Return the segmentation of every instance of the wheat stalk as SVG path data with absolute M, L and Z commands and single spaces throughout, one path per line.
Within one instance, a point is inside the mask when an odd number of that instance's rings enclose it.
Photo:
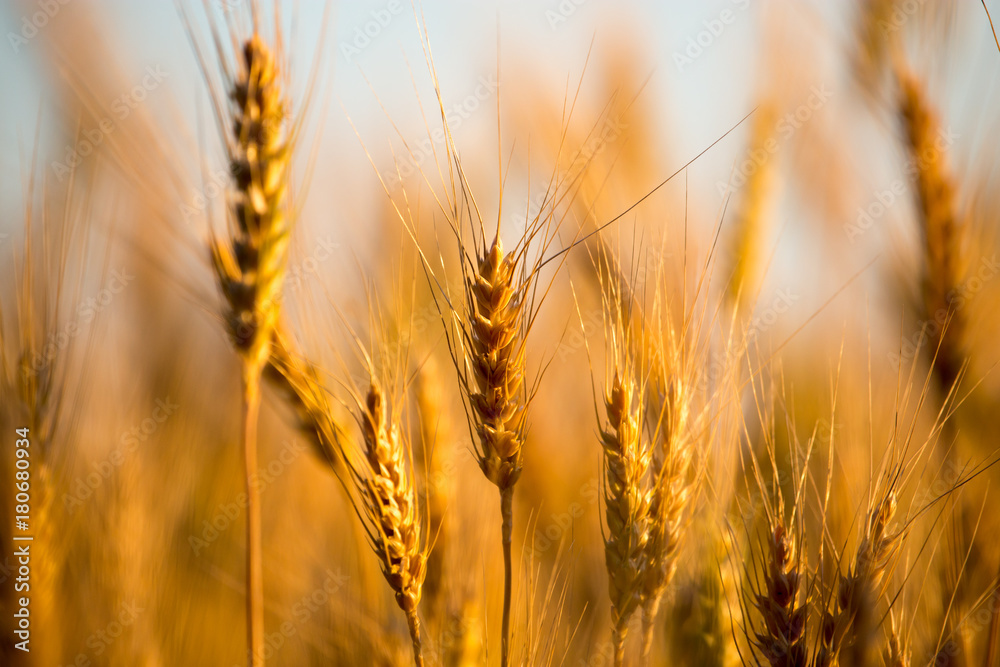
M 473 380 L 466 388 L 477 435 L 476 454 L 479 465 L 486 478 L 499 488 L 501 501 L 502 543 L 505 572 L 502 624 L 501 665 L 509 665 L 510 613 L 512 574 L 511 549 L 513 526 L 513 487 L 520 476 L 525 412 L 524 383 L 525 365 L 523 293 L 518 289 L 517 254 L 505 254 L 498 235 L 487 251 L 477 255 L 476 271 L 466 277 L 468 359 L 472 369 Z
M 644 487 L 649 457 L 641 443 L 639 426 L 641 418 L 633 404 L 635 390 L 634 381 L 616 372 L 605 396 L 607 427 L 601 429 L 601 441 L 604 454 L 605 474 L 604 498 L 607 533 L 605 540 L 605 561 L 609 579 L 609 592 L 612 610 L 614 657 L 616 666 L 624 663 L 624 645 L 630 618 L 639 606 L 642 579 L 643 555 L 647 538 L 646 524 L 649 493 Z
M 243 419 L 242 436 L 247 496 L 247 623 L 249 664 L 254 667 L 264 663 L 263 584 L 261 553 L 259 491 L 251 480 L 257 472 L 257 429 L 262 371 L 270 356 L 269 345 L 278 321 L 280 294 L 287 258 L 289 222 L 285 212 L 290 148 L 282 126 L 286 108 L 276 60 L 267 46 L 256 33 L 244 43 L 239 73 L 230 91 L 233 103 L 232 136 L 227 144 L 233 177 L 233 203 L 228 244 L 213 238 L 211 245 L 213 264 L 219 285 L 228 305 L 225 321 L 233 344 L 240 356 L 243 397 Z
M 389 422 L 382 390 L 373 382 L 368 392 L 361 419 L 366 459 L 368 466 L 367 474 L 356 471 L 368 523 L 366 528 L 372 547 L 379 559 L 382 572 L 394 592 L 397 604 L 405 613 L 411 637 L 415 662 L 418 667 L 423 665 L 418 608 L 426 571 L 426 543 L 423 539 L 416 495 L 406 449 L 402 442 L 398 427 Z

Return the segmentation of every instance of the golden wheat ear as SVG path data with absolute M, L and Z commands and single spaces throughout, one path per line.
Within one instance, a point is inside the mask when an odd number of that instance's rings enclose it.
M 468 356 L 474 378 L 464 383 L 477 435 L 476 451 L 478 463 L 486 478 L 499 488 L 501 501 L 502 545 L 505 569 L 504 606 L 502 621 L 501 663 L 506 666 L 510 659 L 510 607 L 512 572 L 511 550 L 513 530 L 513 489 L 522 472 L 522 451 L 527 403 L 524 387 L 525 365 L 525 292 L 527 285 L 521 283 L 518 271 L 518 253 L 505 254 L 498 235 L 488 250 L 479 256 L 475 272 L 469 272 L 466 278 L 467 318 L 465 325 L 469 347 Z
M 257 473 L 257 431 L 261 376 L 270 356 L 270 346 L 278 320 L 282 283 L 285 273 L 290 228 L 287 207 L 290 147 L 284 123 L 288 107 L 282 84 L 282 71 L 268 44 L 256 32 L 243 42 L 237 60 L 237 71 L 228 91 L 229 117 L 219 118 L 219 126 L 231 134 L 224 137 L 231 173 L 228 238 L 211 238 L 209 250 L 216 278 L 225 302 L 224 320 L 232 343 L 240 358 L 243 402 L 242 437 L 247 495 L 247 616 L 248 664 L 254 667 L 264 664 L 263 581 L 259 490 L 252 480 Z M 225 107 L 218 99 L 215 105 L 221 116 Z
M 290 147 L 285 137 L 284 118 L 287 107 L 274 57 L 264 42 L 256 34 L 244 43 L 241 73 L 231 92 L 234 108 L 230 152 L 234 199 L 228 244 L 216 241 L 211 245 L 213 264 L 220 287 L 230 309 L 226 320 L 234 346 L 252 367 L 262 370 L 268 358 L 268 347 L 277 324 L 281 287 L 286 265 L 290 227 L 286 209 L 289 172 Z
M 928 346 L 934 372 L 942 394 L 947 395 L 958 378 L 965 356 L 964 342 L 967 326 L 964 315 L 953 303 L 964 272 L 962 246 L 966 230 L 960 219 L 956 203 L 956 190 L 947 162 L 947 137 L 920 80 L 901 63 L 896 64 L 896 77 L 899 87 L 898 112 L 915 181 L 914 198 L 923 239 L 923 279 L 922 290 L 924 314 L 928 321 L 944 322 Z
M 503 493 L 512 488 L 520 476 L 525 404 L 522 393 L 525 371 L 525 349 L 521 335 L 524 328 L 523 294 L 518 290 L 515 255 L 504 254 L 502 243 L 497 237 L 486 254 L 478 259 L 478 270 L 467 279 L 471 357 L 475 386 L 469 397 L 475 418 L 479 439 L 477 452 L 479 464 L 485 476 Z
M 624 664 L 624 646 L 630 618 L 639 607 L 643 567 L 643 555 L 647 539 L 647 513 L 649 494 L 645 487 L 649 456 L 642 443 L 640 430 L 641 416 L 634 400 L 635 388 L 634 381 L 615 372 L 605 397 L 607 427 L 601 429 L 601 440 L 604 456 L 605 478 L 604 500 L 607 529 L 605 540 L 605 561 L 609 579 L 609 592 L 612 609 L 613 637 L 615 666 Z
M 367 467 L 364 472 L 355 471 L 367 519 L 366 527 L 372 548 L 379 560 L 382 573 L 395 594 L 396 603 L 405 613 L 410 633 L 416 666 L 422 667 L 423 661 L 418 609 L 427 568 L 427 544 L 421 521 L 411 467 L 410 453 L 397 425 L 391 422 L 382 390 L 373 381 L 360 414 Z

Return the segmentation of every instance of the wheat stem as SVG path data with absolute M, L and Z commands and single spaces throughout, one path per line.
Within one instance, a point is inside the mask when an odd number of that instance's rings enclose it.
M 257 471 L 257 427 L 260 399 L 260 369 L 246 360 L 243 364 L 243 418 L 242 437 L 247 504 L 246 519 L 247 530 L 246 561 L 246 608 L 248 663 L 249 667 L 261 667 L 264 663 L 263 590 L 260 507 L 259 489 L 253 481 Z
M 513 486 L 500 489 L 502 528 L 502 544 L 504 563 L 504 595 L 502 625 L 501 663 L 505 667 L 510 664 L 510 615 L 512 584 L 512 559 L 511 554 L 513 523 Z
M 406 612 L 406 617 L 414 654 L 414 660 L 416 667 L 424 667 L 424 660 L 422 654 L 422 646 L 420 632 L 420 624 L 419 617 L 415 609 Z

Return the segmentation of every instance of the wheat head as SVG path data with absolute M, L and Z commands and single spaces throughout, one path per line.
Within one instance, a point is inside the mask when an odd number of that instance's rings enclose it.
M 267 45 L 256 34 L 244 43 L 241 72 L 231 91 L 234 109 L 229 154 L 234 186 L 229 245 L 214 239 L 211 246 L 214 269 L 222 292 L 228 304 L 226 324 L 236 349 L 252 368 L 262 369 L 268 358 L 268 347 L 277 324 L 282 280 L 285 271 L 290 227 L 286 209 L 290 147 L 283 128 L 286 105 L 275 60 Z
M 953 300 L 962 279 L 962 228 L 956 206 L 956 192 L 947 163 L 946 146 L 940 145 L 942 135 L 939 121 L 919 80 L 902 66 L 896 70 L 900 89 L 898 109 L 915 180 L 915 200 L 924 240 L 923 295 L 925 314 L 929 321 L 945 321 L 940 331 L 932 340 L 932 347 L 929 351 L 934 360 L 933 368 L 940 387 L 945 394 L 950 391 L 962 365 L 965 325 L 963 313 L 954 307 Z
M 692 483 L 690 477 L 692 457 L 691 445 L 685 432 L 687 413 L 685 389 L 678 379 L 663 382 L 666 388 L 661 403 L 655 407 L 659 415 L 660 427 L 656 429 L 660 446 L 652 458 L 650 500 L 648 506 L 648 540 L 643 554 L 644 562 L 641 601 L 644 622 L 643 653 L 648 655 L 652 645 L 654 624 L 664 592 L 674 576 L 686 512 L 692 496 Z
M 649 492 L 645 487 L 649 456 L 641 441 L 639 410 L 633 406 L 635 390 L 634 381 L 616 372 L 605 396 L 607 427 L 601 429 L 601 440 L 604 457 L 605 471 L 604 501 L 607 532 L 605 539 L 605 562 L 609 577 L 609 593 L 611 601 L 616 663 L 621 665 L 629 620 L 639 606 L 643 566 L 643 554 L 647 538 L 646 526 Z
M 889 572 L 899 551 L 903 535 L 902 531 L 892 533 L 889 528 L 895 516 L 897 505 L 895 492 L 891 490 L 884 494 L 868 514 L 866 531 L 858 547 L 854 561 L 847 574 L 840 577 L 834 600 L 834 610 L 825 612 L 820 646 L 814 661 L 815 667 L 833 667 L 842 664 L 858 665 L 865 664 L 875 627 L 872 618 L 875 605 L 884 592 Z
M 365 512 L 370 524 L 366 526 L 373 549 L 379 559 L 382 573 L 394 592 L 397 604 L 405 612 L 409 626 L 416 664 L 423 665 L 420 635 L 420 625 L 417 611 L 426 572 L 426 543 L 423 539 L 418 505 L 406 448 L 402 442 L 398 426 L 389 423 L 383 393 L 374 382 L 368 392 L 361 420 L 367 466 L 366 474 L 358 474 Z
M 477 270 L 467 281 L 470 358 L 475 384 L 470 390 L 470 402 L 475 419 L 478 438 L 477 458 L 484 475 L 503 492 L 512 487 L 520 476 L 525 407 L 522 396 L 525 368 L 525 350 L 521 336 L 523 308 L 523 299 L 517 288 L 516 261 L 513 255 L 504 255 L 502 244 L 498 236 L 484 256 L 479 258 Z
M 755 604 L 764 623 L 762 631 L 755 634 L 756 645 L 772 667 L 805 667 L 807 663 L 805 636 L 807 611 L 805 604 L 798 604 L 801 579 L 795 544 L 780 523 L 771 532 L 770 538 L 767 542 L 768 552 L 768 565 L 765 572 L 763 592 L 756 595 Z

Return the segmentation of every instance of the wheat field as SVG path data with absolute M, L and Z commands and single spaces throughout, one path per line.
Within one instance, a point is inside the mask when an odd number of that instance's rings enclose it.
M 0 664 L 14 667 L 347 665 L 1000 667 L 1000 440 L 996 410 L 1000 407 L 1000 171 L 995 157 L 1000 61 L 993 2 L 918 0 L 714 0 L 705 3 L 580 0 L 285 2 L 274 0 L 78 1 L 8 0 L 1 13 L 0 77 L 7 91 L 0 118 Z

